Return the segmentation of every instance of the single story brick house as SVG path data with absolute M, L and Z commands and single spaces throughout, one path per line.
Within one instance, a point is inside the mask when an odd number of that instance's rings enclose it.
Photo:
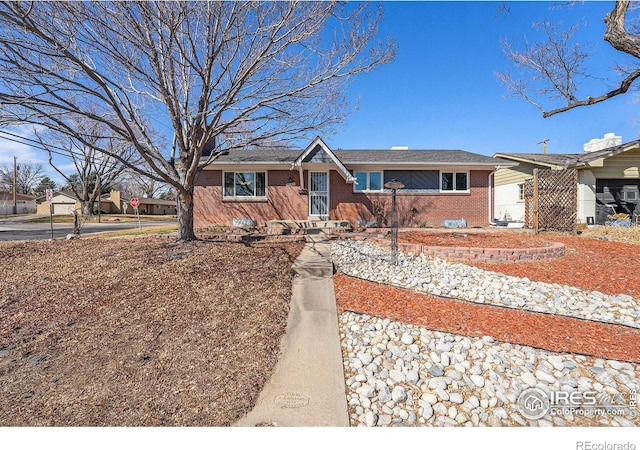
M 520 163 L 514 167 L 503 167 L 495 173 L 495 217 L 500 220 L 513 221 L 524 221 L 525 211 L 524 184 L 533 177 L 533 169 L 550 169 L 555 170 L 576 169 L 578 174 L 577 197 L 577 218 L 579 223 L 587 223 L 604 224 L 613 210 L 622 213 L 632 214 L 640 201 L 640 140 L 622 143 L 622 137 L 608 132 L 603 138 L 595 138 L 584 144 L 582 153 L 496 153 L 494 157 Z
M 440 227 L 446 219 L 465 219 L 469 227 L 489 225 L 492 213 L 492 175 L 498 166 L 516 166 L 516 163 L 459 150 L 410 150 L 404 147 L 387 150 L 332 150 L 317 136 L 305 150 L 237 150 L 224 152 L 203 167 L 196 180 L 194 192 L 194 225 L 197 230 L 204 230 L 209 227 L 233 225 L 235 219 L 251 219 L 263 227 L 268 221 L 281 220 L 335 220 L 346 221 L 355 226 L 391 220 L 391 191 L 384 188 L 384 184 L 395 178 L 406 186 L 397 192 L 397 203 L 400 226 Z

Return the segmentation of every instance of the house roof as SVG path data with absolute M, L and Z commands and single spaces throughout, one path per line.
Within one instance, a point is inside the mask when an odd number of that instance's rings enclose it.
M 60 196 L 65 197 L 75 202 L 80 200 L 73 193 L 60 191 L 53 191 L 53 196 L 54 198 Z M 41 195 L 35 199 L 37 203 L 39 203 L 45 200 L 45 195 Z
M 138 198 L 141 205 L 142 204 L 153 204 L 157 205 L 176 206 L 177 202 L 174 200 L 167 200 L 154 198 L 140 197 Z
M 0 190 L 0 200 L 9 200 L 13 201 L 13 193 L 12 191 Z M 31 201 L 35 200 L 35 197 L 30 195 L 18 193 L 16 193 L 16 200 L 27 201 Z
M 412 164 L 450 164 L 454 165 L 465 164 L 495 166 L 501 164 L 514 165 L 508 161 L 501 161 L 494 158 L 461 150 L 433 150 L 427 149 L 405 150 L 397 150 L 335 150 L 334 153 L 346 164 L 352 165 L 361 164 L 387 164 L 391 165 Z
M 498 153 L 494 155 L 497 158 L 502 158 L 522 162 L 526 162 L 549 167 L 579 168 L 587 166 L 591 162 L 601 159 L 605 159 L 632 149 L 640 147 L 640 140 L 636 140 L 627 143 L 612 147 L 587 153 L 566 153 L 550 154 L 528 153 Z
M 494 167 L 498 165 L 506 165 L 511 166 L 516 165 L 511 161 L 477 154 L 461 150 L 434 150 L 430 149 L 408 150 L 380 150 L 370 149 L 348 150 L 341 149 L 331 150 L 320 140 L 317 137 L 305 151 L 296 150 L 276 149 L 232 150 L 221 153 L 210 165 L 227 164 L 245 164 L 249 163 L 264 164 L 299 164 L 317 145 L 321 145 L 337 164 L 350 165 L 410 165 L 414 164 L 425 165 L 477 165 Z

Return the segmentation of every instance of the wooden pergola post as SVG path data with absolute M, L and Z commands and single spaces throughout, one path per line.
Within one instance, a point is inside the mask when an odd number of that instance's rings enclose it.
M 534 233 L 537 234 L 539 233 L 539 218 L 538 211 L 539 207 L 538 190 L 538 169 L 534 169 L 533 172 L 533 217 Z

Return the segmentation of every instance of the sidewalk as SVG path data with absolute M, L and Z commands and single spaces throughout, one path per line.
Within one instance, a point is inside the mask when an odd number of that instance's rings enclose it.
M 237 422 L 234 426 L 299 426 L 303 427 L 320 426 L 328 427 L 349 426 L 345 385 L 332 274 L 333 270 L 329 242 L 324 235 L 307 236 L 308 243 L 292 266 L 298 275 L 293 282 L 291 307 L 288 319 L 286 333 L 281 346 L 281 354 L 274 373 L 262 392 L 254 409 L 245 417 Z

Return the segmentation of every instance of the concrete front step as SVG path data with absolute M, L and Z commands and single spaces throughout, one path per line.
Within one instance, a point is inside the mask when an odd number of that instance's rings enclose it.
M 304 229 L 302 230 L 311 229 L 352 229 L 351 225 L 348 221 L 340 220 L 274 220 L 266 222 L 266 227 L 275 229 L 279 228 L 293 230 Z
M 315 235 L 313 236 L 307 236 L 307 244 L 293 264 L 292 269 L 300 276 L 307 277 L 332 277 L 334 273 L 334 267 L 328 242 L 327 237 L 322 235 Z

